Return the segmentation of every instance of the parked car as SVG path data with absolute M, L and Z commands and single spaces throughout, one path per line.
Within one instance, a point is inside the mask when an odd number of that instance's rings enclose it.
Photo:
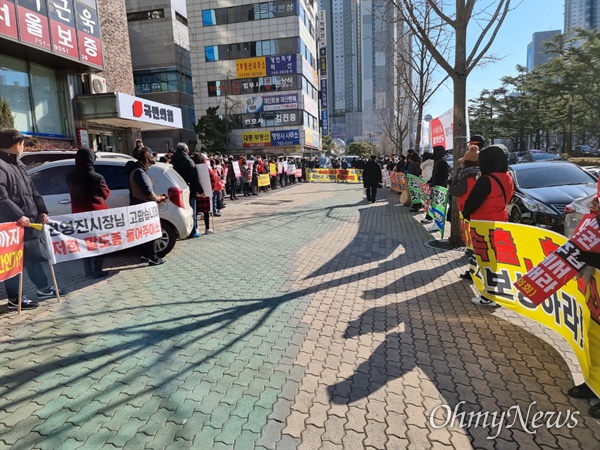
M 186 238 L 191 232 L 193 225 L 193 211 L 189 204 L 189 187 L 171 165 L 163 163 L 157 163 L 149 169 L 148 174 L 152 182 L 156 193 L 167 195 L 167 200 L 159 205 L 160 220 L 162 229 L 162 237 L 157 243 L 157 253 L 162 257 L 169 253 L 173 248 L 177 238 Z M 74 159 L 49 162 L 27 169 L 38 192 L 42 195 L 51 216 L 71 214 L 71 202 L 68 187 L 66 181 L 66 174 L 74 169 Z M 129 195 L 128 180 L 125 174 L 125 165 L 129 159 L 123 158 L 108 158 L 100 157 L 94 164 L 95 170 L 104 177 L 111 193 L 107 203 L 110 208 L 129 206 Z
M 595 193 L 593 193 L 576 199 L 565 207 L 564 234 L 567 238 L 571 238 L 580 221 L 583 216 L 590 213 L 590 204 L 594 197 Z
M 509 158 L 508 160 L 509 164 L 515 164 L 521 162 L 521 158 L 522 158 L 529 153 L 525 151 L 513 151 L 509 153 Z
M 585 144 L 583 145 L 577 145 L 573 147 L 572 151 L 572 155 L 575 156 L 579 157 L 590 156 L 596 156 L 598 155 L 598 151 L 596 150 L 594 146 Z
M 507 207 L 510 222 L 521 223 L 542 227 L 562 233 L 564 226 L 564 208 L 575 199 L 596 192 L 597 188 L 597 179 L 575 164 L 564 161 L 550 161 L 548 162 L 535 162 L 511 165 L 509 169 L 515 184 L 515 193 Z
M 48 162 L 70 159 L 75 159 L 76 150 L 44 150 L 42 151 L 31 151 L 25 152 L 21 155 L 20 159 L 27 167 L 31 167 Z M 97 158 L 110 159 L 126 159 L 128 160 L 135 159 L 131 156 L 126 154 L 109 152 L 96 152 Z
M 525 152 L 525 154 L 519 158 L 517 162 L 520 163 L 540 161 L 547 161 L 564 160 L 560 155 L 547 153 L 540 151 L 533 151 L 533 150 L 529 152 Z

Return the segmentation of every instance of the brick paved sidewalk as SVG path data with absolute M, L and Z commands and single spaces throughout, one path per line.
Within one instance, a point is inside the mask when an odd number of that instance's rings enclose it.
M 216 234 L 178 243 L 164 266 L 150 267 L 139 264 L 135 250 L 106 258 L 113 275 L 95 284 L 82 278 L 80 262 L 56 266 L 61 285 L 73 291 L 61 305 L 52 300 L 21 316 L 0 312 L 0 323 L 6 333 L 0 338 L 0 448 L 239 448 L 399 448 L 499 448 L 600 448 L 600 423 L 587 417 L 588 402 L 568 399 L 563 392 L 582 380 L 574 355 L 558 336 L 506 310 L 472 306 L 470 284 L 457 278 L 467 262 L 459 252 L 434 250 L 422 244 L 433 237 L 397 200 L 396 194 L 381 190 L 377 204 L 367 204 L 358 186 L 302 184 L 231 203 L 214 225 Z M 494 440 L 497 428 L 432 427 L 430 415 L 440 404 L 458 412 L 505 411 L 518 404 L 525 414 L 533 401 L 533 411 L 580 411 L 576 428 L 538 428 L 536 434 L 527 434 L 520 425 L 502 429 Z M 443 410 L 438 407 L 436 417 L 443 423 Z

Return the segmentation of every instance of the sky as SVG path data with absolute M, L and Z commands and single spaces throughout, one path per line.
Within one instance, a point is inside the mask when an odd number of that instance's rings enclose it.
M 476 67 L 469 76 L 467 82 L 467 100 L 477 98 L 483 89 L 493 90 L 501 85 L 500 77 L 516 75 L 516 68 L 518 64 L 526 66 L 527 60 L 527 45 L 531 42 L 533 33 L 542 31 L 557 30 L 563 31 L 564 23 L 564 0 L 522 0 L 520 4 L 513 10 L 509 12 L 492 46 L 487 54 L 493 54 L 503 59 L 481 68 Z M 425 113 L 436 117 L 451 108 L 453 104 L 452 83 L 450 80 L 445 88 L 443 85 L 426 107 Z M 489 0 L 482 0 L 481 4 L 486 3 L 496 3 Z M 512 2 L 518 5 L 518 0 Z M 473 34 L 472 38 L 478 37 Z

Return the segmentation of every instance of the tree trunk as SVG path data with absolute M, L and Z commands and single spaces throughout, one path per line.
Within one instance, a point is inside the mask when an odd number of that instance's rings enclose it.
M 423 107 L 422 105 L 418 105 L 417 110 L 417 125 L 416 129 L 415 146 L 417 152 L 420 153 L 421 139 L 423 115 Z
M 453 170 L 454 175 L 458 174 L 459 166 L 458 160 L 463 157 L 466 151 L 466 133 L 467 129 L 466 114 L 466 83 L 467 79 L 464 75 L 453 78 L 454 94 L 454 119 L 453 142 L 453 157 L 454 161 Z M 450 244 L 457 246 L 464 245 L 460 231 L 460 218 L 457 203 L 457 198 L 452 197 L 451 220 L 451 231 L 449 240 Z

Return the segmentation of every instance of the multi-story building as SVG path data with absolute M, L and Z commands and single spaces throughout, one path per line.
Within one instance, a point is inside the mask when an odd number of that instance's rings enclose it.
M 89 146 L 97 150 L 130 153 L 141 130 L 181 128 L 181 111 L 177 108 L 135 97 L 126 17 L 125 0 L 22 0 L 16 3 L 3 1 L 0 8 L 0 96 L 7 99 L 15 119 L 15 125 L 21 132 L 37 139 L 42 148 L 63 148 L 73 146 Z
M 532 34 L 532 42 L 527 47 L 527 69 L 531 72 L 535 67 L 545 63 L 556 54 L 545 52 L 544 43 L 548 42 L 553 36 L 561 34 L 561 30 L 549 30 L 551 31 L 537 32 Z
M 600 29 L 600 2 L 597 0 L 565 0 L 565 14 L 564 31 L 566 34 L 570 32 L 575 28 Z
M 365 141 L 374 144 L 380 141 L 385 133 L 382 126 L 382 121 L 393 121 L 398 112 L 400 95 L 406 97 L 397 71 L 402 70 L 398 51 L 409 51 L 407 45 L 409 40 L 402 38 L 405 34 L 402 21 L 389 16 L 389 12 L 395 10 L 387 8 L 385 2 L 377 1 L 368 1 L 320 0 L 320 7 L 326 12 L 327 45 L 328 101 L 330 106 L 329 121 L 332 135 L 350 142 L 355 141 Z M 406 121 L 412 121 L 410 114 L 404 114 Z
M 269 154 L 279 153 L 312 152 L 320 147 L 318 96 L 316 28 L 317 5 L 315 0 L 234 1 L 230 0 L 204 0 L 188 2 L 188 21 L 190 30 L 192 69 L 195 85 L 195 106 L 197 116 L 204 115 L 208 107 L 219 106 L 218 114 L 224 116 L 232 128 L 229 134 L 228 151 L 239 153 L 255 153 L 257 148 Z
M 175 106 L 181 109 L 183 128 L 170 130 L 150 131 L 143 133 L 144 143 L 154 149 L 161 151 L 174 147 L 179 142 L 186 142 L 192 149 L 196 146 L 197 136 L 194 130 L 195 118 L 189 44 L 188 22 L 185 1 L 165 0 L 151 2 L 151 6 L 146 0 L 126 0 L 127 14 L 135 90 L 135 94 L 146 99 Z

